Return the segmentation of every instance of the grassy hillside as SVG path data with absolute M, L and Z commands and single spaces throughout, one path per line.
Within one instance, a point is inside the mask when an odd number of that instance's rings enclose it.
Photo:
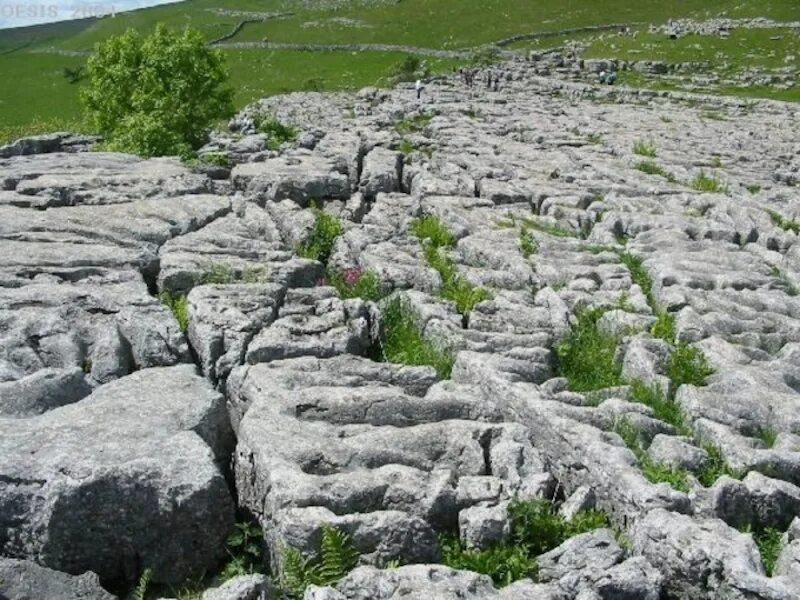
M 268 13 L 293 12 L 293 16 L 248 24 L 230 42 L 258 42 L 324 44 L 399 44 L 431 49 L 466 50 L 520 33 L 551 32 L 566 28 L 615 23 L 641 24 L 643 35 L 620 42 L 603 35 L 590 38 L 589 56 L 719 61 L 723 55 L 729 67 L 770 66 L 800 52 L 796 30 L 779 42 L 770 39 L 774 32 L 739 32 L 728 40 L 703 38 L 699 48 L 696 37 L 669 44 L 647 35 L 645 25 L 682 17 L 706 18 L 719 15 L 734 17 L 764 16 L 779 21 L 800 20 L 800 4 L 795 0 L 647 0 L 635 2 L 628 0 L 542 0 L 523 2 L 516 0 L 379 0 L 340 2 L 325 0 L 189 0 L 185 2 L 126 13 L 103 19 L 61 23 L 15 30 L 0 30 L 0 70 L 12 84 L 0 88 L 0 139 L 22 131 L 74 125 L 80 119 L 79 84 L 71 84 L 64 76 L 64 69 L 80 66 L 97 42 L 131 27 L 147 32 L 159 21 L 176 27 L 193 26 L 211 40 L 231 31 L 244 16 L 219 12 L 228 11 Z M 383 81 L 392 65 L 402 59 L 401 53 L 380 51 L 346 52 L 306 52 L 260 48 L 225 48 L 239 107 L 263 95 L 303 89 L 352 89 Z M 728 91 L 800 100 L 799 96 L 766 88 Z M 566 38 L 549 38 L 517 45 L 521 49 L 558 44 Z M 427 60 L 435 70 L 448 70 L 459 64 L 452 59 Z M 650 84 L 629 76 L 628 83 Z

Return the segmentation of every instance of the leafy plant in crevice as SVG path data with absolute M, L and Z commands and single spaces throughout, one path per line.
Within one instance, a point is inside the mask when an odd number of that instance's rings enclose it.
M 418 317 L 407 299 L 398 295 L 391 298 L 382 306 L 381 317 L 381 336 L 380 341 L 382 357 L 386 362 L 416 366 L 432 366 L 441 379 L 449 379 L 454 363 L 454 358 L 451 352 L 443 346 L 425 338 L 418 321 Z
M 431 115 L 420 114 L 412 117 L 407 117 L 400 120 L 395 123 L 395 129 L 399 134 L 404 135 L 421 132 L 429 125 L 433 118 Z
M 674 489 L 685 493 L 689 491 L 689 472 L 685 470 L 655 463 L 650 457 L 642 443 L 640 433 L 630 421 L 623 418 L 615 423 L 614 430 L 621 438 L 625 444 L 632 452 L 636 458 L 643 476 L 652 483 L 667 483 Z
M 527 227 L 523 226 L 520 227 L 519 236 L 519 245 L 523 257 L 527 259 L 534 254 L 538 252 L 538 243 Z
M 257 131 L 267 135 L 267 145 L 270 150 L 278 150 L 283 143 L 296 141 L 298 133 L 296 129 L 281 122 L 273 116 L 267 115 L 259 115 L 253 120 Z
M 720 448 L 713 444 L 705 444 L 702 446 L 708 456 L 708 459 L 701 469 L 697 472 L 697 478 L 704 487 L 711 487 L 720 477 L 725 476 L 731 477 L 735 479 L 740 479 L 744 475 L 738 471 L 731 468 L 725 459 Z
M 263 568 L 263 535 L 260 528 L 250 522 L 240 522 L 235 525 L 235 529 L 226 540 L 226 550 L 230 557 L 219 577 L 224 581 L 239 576 L 261 572 Z
M 658 310 L 656 314 L 658 319 L 651 329 L 651 333 L 654 337 L 659 338 L 671 344 L 675 341 L 676 333 L 675 314 L 662 310 Z
M 189 324 L 188 299 L 186 295 L 173 295 L 168 290 L 164 290 L 160 295 L 160 301 L 170 310 L 177 321 L 180 329 L 183 333 L 187 333 Z
M 707 175 L 702 170 L 692 181 L 690 184 L 692 188 L 700 192 L 713 193 L 721 193 L 726 194 L 728 191 L 728 187 L 715 178 Z
M 352 268 L 339 273 L 328 273 L 327 283 L 336 288 L 339 295 L 342 299 L 360 298 L 364 300 L 376 302 L 385 297 L 386 293 L 378 276 L 374 271 L 366 270 L 356 268 Z
M 200 284 L 228 284 L 240 282 L 243 283 L 256 283 L 262 279 L 264 275 L 263 269 L 257 268 L 247 268 L 241 271 L 234 270 L 231 266 L 223 263 L 213 263 L 207 267 L 200 278 Z
M 777 440 L 778 433 L 774 430 L 768 427 L 761 426 L 753 433 L 753 437 L 754 437 L 762 441 L 767 448 L 773 448 Z
M 415 220 L 411 223 L 410 230 L 414 236 L 421 240 L 427 240 L 434 248 L 453 247 L 457 244 L 454 236 L 439 218 L 433 215 L 427 215 L 423 217 Z
M 578 512 L 570 522 L 558 514 L 555 506 L 547 500 L 513 501 L 508 508 L 511 525 L 511 532 L 506 542 L 483 550 L 469 548 L 455 536 L 443 536 L 440 542 L 442 550 L 443 563 L 453 568 L 470 570 L 489 575 L 497 585 L 504 586 L 522 578 L 529 577 L 535 580 L 538 571 L 536 557 L 557 547 L 571 537 L 610 525 L 608 517 L 604 512 L 594 510 Z
M 359 553 L 352 543 L 348 535 L 328 525 L 323 525 L 323 531 L 319 558 L 314 560 L 291 548 L 284 548 L 282 570 L 280 576 L 280 584 L 286 594 L 291 598 L 298 600 L 302 598 L 306 589 L 310 585 L 325 586 L 333 585 L 353 569 L 358 563 Z
M 714 372 L 702 351 L 685 343 L 679 343 L 670 355 L 667 366 L 666 373 L 676 389 L 681 385 L 686 384 L 697 386 L 707 386 L 707 380 Z
M 570 391 L 586 392 L 623 384 L 621 376 L 621 366 L 616 363 L 615 356 L 618 340 L 615 336 L 609 335 L 600 331 L 597 322 L 604 313 L 602 309 L 582 310 L 577 316 L 577 321 L 565 338 L 555 348 L 559 375 L 568 379 Z
M 299 256 L 321 262 L 327 264 L 336 241 L 344 232 L 344 228 L 342 222 L 334 216 L 318 208 L 313 208 L 315 219 L 314 225 L 307 239 L 298 246 L 297 251 Z

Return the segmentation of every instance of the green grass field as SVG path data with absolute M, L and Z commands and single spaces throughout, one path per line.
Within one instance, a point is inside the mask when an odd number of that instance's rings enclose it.
M 331 9 L 329 0 L 189 0 L 181 3 L 130 12 L 94 21 L 67 22 L 16 30 L 0 30 L 0 71 L 10 84 L 0 88 L 0 142 L 25 132 L 46 130 L 57 125 L 76 127 L 82 116 L 77 94 L 81 83 L 71 84 L 64 76 L 64 68 L 78 68 L 95 44 L 130 27 L 149 32 L 158 21 L 177 27 L 192 26 L 212 40 L 232 30 L 241 17 L 219 14 L 216 9 L 269 13 L 292 11 L 294 16 L 246 25 L 231 41 L 324 44 L 394 44 L 446 50 L 468 50 L 518 34 L 556 31 L 567 28 L 616 23 L 640 24 L 642 31 L 636 39 L 597 34 L 549 37 L 513 44 L 512 49 L 548 48 L 578 39 L 588 44 L 587 57 L 643 58 L 674 61 L 709 61 L 727 74 L 746 67 L 777 68 L 785 65 L 786 56 L 800 56 L 800 38 L 796 31 L 781 30 L 782 40 L 770 40 L 776 31 L 737 31 L 728 39 L 690 37 L 672 41 L 646 33 L 646 23 L 661 23 L 670 18 L 691 17 L 701 19 L 721 15 L 732 17 L 764 16 L 779 21 L 800 20 L 800 4 L 795 0 L 644 0 L 636 3 L 629 0 L 542 0 L 521 2 L 517 0 L 405 0 L 385 3 L 354 0 Z M 225 48 L 238 108 L 264 95 L 300 90 L 342 90 L 384 83 L 392 66 L 404 57 L 398 52 L 305 52 L 285 50 Z M 800 101 L 798 90 L 780 91 L 769 88 L 723 89 L 725 93 Z M 678 82 L 654 82 L 626 73 L 621 82 L 643 86 L 680 87 Z M 434 72 L 451 70 L 459 60 L 427 59 Z

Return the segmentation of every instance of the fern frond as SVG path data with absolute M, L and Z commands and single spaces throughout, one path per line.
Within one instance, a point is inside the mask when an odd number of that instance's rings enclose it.
M 355 567 L 358 561 L 359 554 L 348 535 L 328 525 L 324 525 L 321 549 L 320 575 L 322 579 L 321 585 L 330 585 L 335 583 Z
M 145 600 L 152 575 L 152 571 L 149 567 L 143 571 L 140 577 L 136 587 L 133 596 L 134 600 Z
M 281 586 L 292 599 L 302 599 L 306 588 L 313 583 L 312 579 L 314 574 L 313 569 L 308 558 L 303 556 L 300 552 L 293 548 L 284 548 L 283 555 L 281 577 Z

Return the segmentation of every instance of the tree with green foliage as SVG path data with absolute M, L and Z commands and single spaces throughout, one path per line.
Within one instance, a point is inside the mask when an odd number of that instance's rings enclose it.
M 121 35 L 111 37 L 97 46 L 94 55 L 89 58 L 87 68 L 88 86 L 82 91 L 81 98 L 93 126 L 105 138 L 109 149 L 147 156 L 175 155 L 188 156 L 206 141 L 209 129 L 214 122 L 233 113 L 232 90 L 225 85 L 228 75 L 222 54 L 218 51 L 209 49 L 200 33 L 189 28 L 178 34 L 161 24 L 147 37 L 132 29 Z

